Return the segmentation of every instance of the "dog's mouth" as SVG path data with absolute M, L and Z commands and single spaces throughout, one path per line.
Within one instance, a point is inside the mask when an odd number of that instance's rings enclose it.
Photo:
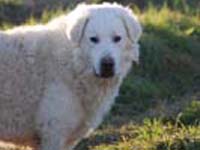
M 115 73 L 113 69 L 109 69 L 105 68 L 103 70 L 102 68 L 98 74 L 95 69 L 93 69 L 94 75 L 98 78 L 106 79 L 110 79 L 115 77 Z

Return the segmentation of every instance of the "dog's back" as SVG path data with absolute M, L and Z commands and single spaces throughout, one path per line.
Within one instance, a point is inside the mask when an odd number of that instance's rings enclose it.
M 0 32 L 0 94 L 0 139 L 6 139 L 15 138 L 19 136 L 27 136 L 27 134 L 33 134 L 30 132 L 34 132 L 34 123 L 35 113 L 43 88 L 44 77 L 43 75 L 44 71 L 41 65 L 37 63 L 34 51 L 33 52 L 34 46 L 28 44 L 27 40 L 31 40 L 31 39 L 26 37 L 26 32 L 21 32 L 15 33 L 21 29 L 16 29 L 5 32 Z M 30 44 L 35 44 L 33 43 L 30 41 Z M 35 40 L 33 37 L 32 40 Z

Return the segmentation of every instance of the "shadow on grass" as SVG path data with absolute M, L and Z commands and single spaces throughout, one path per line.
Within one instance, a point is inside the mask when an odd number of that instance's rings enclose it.
M 119 97 L 117 98 L 117 102 L 112 110 L 111 121 L 113 116 L 122 116 L 122 120 L 133 121 L 137 118 L 138 115 L 142 114 L 150 108 L 159 109 L 156 111 L 165 111 L 162 113 L 170 114 L 174 113 L 168 111 L 180 111 L 182 105 L 180 105 L 184 100 L 189 101 L 189 97 L 200 90 L 200 72 L 199 68 L 200 64 L 199 58 L 200 54 L 200 44 L 198 41 L 200 32 L 195 33 L 189 36 L 176 34 L 176 33 L 164 28 L 158 28 L 151 26 L 147 26 L 144 34 L 141 41 L 141 61 L 139 66 L 133 66 L 133 69 L 124 82 L 121 88 Z M 171 105 L 173 106 L 174 110 L 168 110 L 167 106 Z M 161 108 L 162 106 L 167 108 Z M 163 109 L 165 110 L 158 110 Z

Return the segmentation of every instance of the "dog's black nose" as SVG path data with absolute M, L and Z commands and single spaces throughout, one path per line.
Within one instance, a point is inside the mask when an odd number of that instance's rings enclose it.
M 114 75 L 114 71 L 115 73 L 114 68 L 115 64 L 113 58 L 111 57 L 107 57 L 109 56 L 102 58 L 100 66 L 100 76 L 103 78 L 107 78 L 115 76 Z

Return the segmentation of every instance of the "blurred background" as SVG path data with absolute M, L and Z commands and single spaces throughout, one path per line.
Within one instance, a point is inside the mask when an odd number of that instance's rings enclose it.
M 89 3 L 101 3 L 105 1 L 106 0 L 0 0 L 0 22 L 3 21 L 10 22 L 18 24 L 20 24 L 25 21 L 25 20 L 31 16 L 40 17 L 44 11 L 45 10 L 56 10 L 61 9 L 63 10 L 72 8 L 77 5 L 77 4 L 82 2 Z M 165 4 L 171 8 L 172 9 L 177 9 L 182 11 L 186 13 L 186 12 L 199 13 L 200 4 L 200 0 L 107 0 L 107 2 L 116 2 L 120 3 L 124 5 L 133 6 L 135 6 L 142 10 L 146 9 L 149 5 L 150 4 L 157 7 L 161 7 Z
M 144 32 L 140 41 L 141 47 L 140 65 L 133 64 L 131 71 L 121 87 L 120 94 L 115 105 L 113 107 L 110 114 L 106 117 L 104 122 L 94 134 L 88 138 L 84 140 L 77 146 L 76 150 L 200 150 L 200 0 L 115 0 L 119 3 L 129 6 L 138 17 L 143 27 Z M 81 2 L 92 3 L 100 3 L 104 0 L 88 0 L 84 1 L 78 0 L 0 0 L 0 29 L 4 30 L 17 25 L 26 24 L 30 24 L 45 23 L 52 18 L 64 13 L 68 12 Z M 4 145 L 0 143 L 0 150 L 13 149 L 22 149 L 22 147 L 9 147 L 9 145 Z

